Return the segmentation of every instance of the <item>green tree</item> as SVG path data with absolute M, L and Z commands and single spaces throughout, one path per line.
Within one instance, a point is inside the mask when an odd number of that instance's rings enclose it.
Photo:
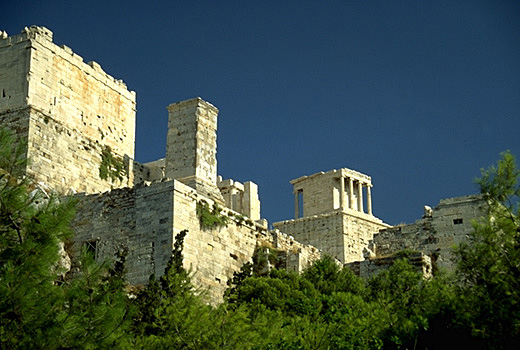
M 64 296 L 63 308 L 59 314 L 58 320 L 62 332 L 60 338 L 60 348 L 88 349 L 111 348 L 129 348 L 133 338 L 129 331 L 134 310 L 125 290 L 126 284 L 124 280 L 124 267 L 126 252 L 118 252 L 118 259 L 113 265 L 109 260 L 98 264 L 94 259 L 93 255 L 85 250 L 81 257 L 81 269 L 74 278 L 67 280 L 60 286 Z
M 233 304 L 245 308 L 248 312 L 250 321 L 256 325 L 255 330 L 262 333 L 262 342 L 254 348 L 261 349 L 378 349 L 383 345 L 378 336 L 380 329 L 386 326 L 379 321 L 380 317 L 376 309 L 376 304 L 366 300 L 367 290 L 364 281 L 355 275 L 347 268 L 340 268 L 332 258 L 326 256 L 312 265 L 301 274 L 274 269 L 266 276 L 247 276 L 252 267 L 248 266 L 246 270 L 237 275 L 228 297 Z
M 60 245 L 71 236 L 70 223 L 74 216 L 74 201 L 69 198 L 60 198 L 42 191 L 24 174 L 26 162 L 25 155 L 25 145 L 16 142 L 12 134 L 0 128 L 0 347 L 4 349 L 34 349 L 95 348 L 121 345 L 125 316 L 128 310 L 122 282 L 121 267 L 117 265 L 110 271 L 106 265 L 100 266 L 92 262 L 84 261 L 78 277 L 72 280 L 63 280 L 64 268 L 60 256 Z
M 486 341 L 491 348 L 516 348 L 520 340 L 520 229 L 519 206 L 520 188 L 519 181 L 520 173 L 513 155 L 506 151 L 496 165 L 482 171 L 482 177 L 476 181 L 487 204 L 487 215 L 474 223 L 474 231 L 469 237 L 468 241 L 460 245 L 457 252 L 459 257 L 458 272 L 462 284 L 461 297 L 464 307 L 465 320 L 475 336 Z

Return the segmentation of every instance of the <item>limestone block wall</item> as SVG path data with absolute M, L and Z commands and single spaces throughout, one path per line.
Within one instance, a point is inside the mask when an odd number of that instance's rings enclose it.
M 73 243 L 68 249 L 76 262 L 82 246 L 88 246 L 95 251 L 98 260 L 108 259 L 113 260 L 117 251 L 124 250 L 128 251 L 126 268 L 128 281 L 134 285 L 145 284 L 152 273 L 158 276 L 162 275 L 172 252 L 175 237 L 181 230 L 188 230 L 183 251 L 185 267 L 193 272 L 193 280 L 196 285 L 207 289 L 212 302 L 221 300 L 224 291 L 227 287 L 227 281 L 247 262 L 251 262 L 256 245 L 264 245 L 287 250 L 287 268 L 300 271 L 319 256 L 319 251 L 313 247 L 306 246 L 279 232 L 268 232 L 266 224 L 261 221 L 244 220 L 239 213 L 228 209 L 221 211 L 228 219 L 228 225 L 209 229 L 202 228 L 197 213 L 197 203 L 203 200 L 211 205 L 213 200 L 199 194 L 192 188 L 175 179 L 162 182 L 144 182 L 132 188 L 122 188 L 99 194 L 78 194 L 78 213 L 73 224 L 75 232 Z
M 216 154 L 217 150 L 216 137 L 218 109 L 200 98 L 196 98 L 171 104 L 167 107 L 169 115 L 165 167 L 166 177 L 181 181 L 199 192 L 223 204 L 222 196 L 217 187 L 217 163 Z
M 72 225 L 74 232 L 72 246 L 67 247 L 68 253 L 72 255 L 72 261 L 77 263 L 81 249 L 89 245 L 97 260 L 103 260 L 108 259 L 113 261 L 115 258 L 115 253 L 120 250 L 128 249 L 130 236 L 135 233 L 136 228 L 135 213 L 135 190 L 128 188 L 119 189 L 103 194 L 92 194 L 90 195 L 82 194 L 75 196 L 78 201 L 76 207 L 77 213 Z M 135 260 L 140 253 L 136 251 L 129 251 L 128 262 Z
M 161 159 L 154 161 L 146 163 L 144 165 L 148 170 L 147 179 L 145 180 L 152 181 L 156 181 L 164 179 L 166 177 L 165 166 L 165 158 L 161 158 Z
M 472 195 L 441 200 L 438 206 L 433 208 L 432 215 L 418 220 L 412 224 L 398 226 L 380 231 L 370 244 L 369 248 L 377 257 L 388 256 L 404 249 L 421 251 L 430 256 L 439 268 L 451 268 L 453 264 L 453 247 L 466 239 L 467 235 L 473 231 L 472 221 L 484 215 L 486 204 L 479 195 Z
M 366 247 L 368 247 L 370 242 L 376 233 L 383 229 L 390 227 L 378 219 L 372 216 L 355 211 L 351 211 L 350 214 L 345 214 L 342 216 L 343 220 L 343 231 L 344 257 L 341 261 L 346 263 L 354 261 L 359 261 L 364 259 L 363 253 Z
M 0 39 L 0 111 L 10 111 L 18 109 L 26 105 L 28 96 L 28 86 L 29 82 L 27 78 L 30 62 L 30 56 L 27 49 L 30 45 L 28 38 L 29 34 L 27 32 L 14 36 L 1 35 Z
M 77 191 L 99 192 L 115 187 L 122 187 L 132 183 L 131 173 L 122 181 L 100 181 L 99 170 L 102 150 L 108 146 L 115 157 L 130 159 L 134 158 L 135 122 L 135 93 L 128 91 L 124 83 L 106 74 L 97 63 L 91 62 L 87 64 L 67 46 L 58 46 L 52 42 L 52 32 L 42 27 L 31 27 L 18 35 L 0 39 L 0 97 L 0 114 L 0 123 L 20 133 L 19 125 L 28 125 L 27 134 L 21 134 L 28 142 L 28 156 L 33 164 L 39 164 L 38 169 L 28 169 L 37 177 L 44 174 L 47 185 L 63 192 L 71 188 Z
M 331 213 L 318 215 L 292 220 L 282 221 L 284 222 L 273 223 L 274 228 L 288 235 L 293 237 L 296 241 L 316 247 L 324 253 L 333 257 L 343 262 L 345 261 L 345 255 L 344 251 L 345 245 L 343 230 L 344 230 L 344 222 L 343 213 L 338 211 Z
M 214 202 L 210 198 L 200 195 L 192 188 L 178 181 L 174 181 L 174 201 L 173 205 L 174 221 L 174 236 L 183 230 L 187 229 L 188 233 L 185 239 L 184 256 L 184 265 L 194 273 L 194 283 L 207 289 L 212 300 L 219 300 L 227 286 L 228 279 L 232 278 L 234 272 L 239 270 L 245 263 L 251 261 L 259 236 L 268 236 L 267 228 L 251 221 L 243 221 L 238 219 L 239 213 L 226 209 L 221 213 L 229 218 L 226 226 L 205 229 L 201 227 L 196 211 L 197 203 L 203 200 L 211 206 Z
M 133 188 L 116 189 L 102 194 L 78 195 L 78 204 L 77 215 L 73 223 L 75 233 L 71 252 L 76 261 L 82 246 L 95 242 L 97 259 L 101 261 L 105 259 L 114 260 L 117 250 L 124 250 L 128 252 L 126 263 L 128 281 L 134 285 L 145 284 L 152 273 L 159 277 L 164 271 L 173 247 L 173 239 L 172 235 L 173 221 L 172 205 L 173 199 L 173 181 L 157 183 L 147 186 L 143 184 Z
M 293 271 L 301 273 L 304 269 L 310 266 L 314 261 L 319 260 L 322 256 L 322 252 L 314 246 L 304 244 L 295 240 L 294 237 L 288 235 L 276 229 L 270 231 L 265 241 L 259 239 L 258 245 L 263 246 L 271 246 L 274 248 L 285 252 L 285 264 L 282 264 L 286 270 Z
M 143 259 L 151 259 L 150 268 L 157 277 L 163 274 L 172 251 L 173 247 L 173 228 L 174 218 L 173 203 L 174 181 L 166 181 L 164 182 L 157 182 L 150 184 L 141 184 L 136 187 L 136 233 L 129 239 L 132 245 L 131 249 L 144 250 L 144 252 L 150 251 L 150 258 L 146 254 Z M 130 280 L 136 283 L 146 283 L 150 275 L 140 261 L 137 260 L 132 271 L 136 275 Z
M 27 171 L 39 181 L 43 182 L 52 188 L 62 193 L 77 192 L 97 193 L 108 189 L 132 185 L 134 177 L 131 165 L 133 161 L 126 157 L 118 158 L 123 162 L 126 173 L 121 175 L 121 179 L 101 179 L 100 174 L 100 168 L 103 156 L 103 145 L 50 118 L 46 118 L 40 111 L 30 108 L 24 112 L 29 115 L 28 148 L 29 166 Z

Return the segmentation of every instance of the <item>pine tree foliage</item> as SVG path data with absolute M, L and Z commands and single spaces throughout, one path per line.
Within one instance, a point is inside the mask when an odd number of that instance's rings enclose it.
M 488 205 L 487 216 L 474 223 L 474 231 L 467 242 L 461 245 L 458 250 L 459 259 L 458 270 L 463 287 L 461 291 L 463 306 L 467 311 L 466 320 L 471 326 L 473 334 L 489 343 L 491 348 L 511 348 L 520 342 L 520 216 L 518 200 L 520 196 L 520 173 L 514 157 L 510 152 L 505 152 L 496 165 L 482 171 L 482 177 L 476 181 Z
M 113 346 L 123 347 L 123 338 L 126 314 L 130 311 L 123 285 L 121 266 L 117 265 L 111 270 L 105 265 L 100 265 L 85 256 L 79 276 L 72 280 L 63 280 L 64 268 L 60 253 L 60 245 L 71 236 L 70 223 L 74 216 L 74 200 L 45 193 L 25 175 L 25 146 L 15 140 L 9 131 L 0 128 L 0 349 L 90 349 Z

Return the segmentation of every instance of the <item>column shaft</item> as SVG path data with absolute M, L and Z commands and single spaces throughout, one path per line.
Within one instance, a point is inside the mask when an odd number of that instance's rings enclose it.
M 354 192 L 353 179 L 349 177 L 348 179 L 349 183 L 349 205 L 350 209 L 354 209 L 355 207 L 354 196 Z
M 367 187 L 367 210 L 369 215 L 373 215 L 372 212 L 372 204 L 371 191 L 371 187 L 369 184 Z
M 363 212 L 363 185 L 361 181 L 358 181 L 358 211 Z
M 340 182 L 340 209 L 343 210 L 345 206 L 344 202 L 345 192 L 345 179 L 342 177 L 339 178 Z
M 299 213 L 299 198 L 298 191 L 296 191 L 294 192 L 295 196 L 295 219 L 298 219 Z

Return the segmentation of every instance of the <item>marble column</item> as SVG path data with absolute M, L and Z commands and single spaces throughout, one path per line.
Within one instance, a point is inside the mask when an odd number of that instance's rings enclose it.
M 349 177 L 348 179 L 349 183 L 349 207 L 350 209 L 354 209 L 355 207 L 354 196 L 354 192 L 353 179 Z
M 372 207 L 371 190 L 372 185 L 368 185 L 367 188 L 367 210 L 369 215 L 373 215 L 372 212 Z
M 358 181 L 358 211 L 363 212 L 363 183 L 360 181 Z
M 299 192 L 297 191 L 294 192 L 295 196 L 295 219 L 298 219 L 299 213 Z
M 340 209 L 343 210 L 345 206 L 344 202 L 345 192 L 345 179 L 342 177 L 339 178 L 340 184 Z

